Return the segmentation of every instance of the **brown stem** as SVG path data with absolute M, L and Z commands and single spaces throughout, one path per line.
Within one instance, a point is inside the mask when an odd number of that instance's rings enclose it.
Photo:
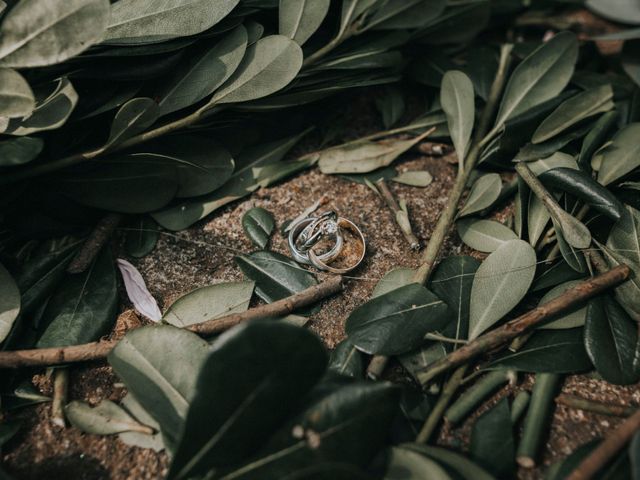
M 630 417 L 625 420 L 621 425 L 605 438 L 605 440 L 586 457 L 573 471 L 567 478 L 567 480 L 587 480 L 595 477 L 599 470 L 604 466 L 629 442 L 632 437 L 640 428 L 640 409 Z
M 518 336 L 553 318 L 562 313 L 602 292 L 620 284 L 629 278 L 631 271 L 627 265 L 621 264 L 607 272 L 591 278 L 580 283 L 549 302 L 534 309 L 507 323 L 479 337 L 422 370 L 418 375 L 420 382 L 424 385 L 440 374 L 448 370 L 459 366 L 488 351 L 503 346 Z
M 313 304 L 325 298 L 338 292 L 342 289 L 342 277 L 334 276 L 319 284 L 304 290 L 296 294 L 269 304 L 259 306 L 241 313 L 231 314 L 189 326 L 186 329 L 204 336 L 212 335 L 226 330 L 243 322 L 264 318 L 271 318 L 285 316 L 296 310 Z M 45 366 L 49 365 L 73 363 L 106 358 L 109 353 L 117 344 L 118 340 L 107 340 L 66 347 L 62 347 L 26 350 L 8 351 L 0 352 L 0 368 L 11 368 L 31 366 Z
M 111 213 L 102 218 L 93 230 L 67 268 L 67 272 L 71 274 L 77 274 L 86 271 L 102 248 L 107 242 L 112 234 L 122 221 L 123 217 L 121 214 Z
M 63 367 L 61 368 L 56 368 L 53 373 L 54 378 L 53 383 L 53 394 L 51 410 L 51 420 L 54 425 L 63 429 L 66 425 L 65 420 L 64 408 L 67 402 L 68 392 L 69 375 L 68 368 Z
M 609 416 L 624 417 L 629 417 L 639 410 L 637 408 L 616 404 L 608 404 L 583 398 L 578 396 L 567 394 L 561 394 L 554 399 L 556 403 L 569 408 L 583 410 L 590 412 Z
M 405 238 L 409 242 L 410 248 L 417 251 L 420 247 L 420 242 L 413 232 L 412 229 L 407 212 L 401 208 L 396 199 L 391 192 L 385 179 L 381 178 L 375 183 L 382 197 L 393 214 L 396 221 Z

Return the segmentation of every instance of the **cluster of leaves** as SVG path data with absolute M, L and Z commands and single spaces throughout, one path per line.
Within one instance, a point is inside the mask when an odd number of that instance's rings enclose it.
M 522 411 L 505 399 L 476 421 L 468 458 L 452 451 L 409 443 L 428 414 L 435 395 L 363 381 L 367 355 L 394 356 L 419 385 L 428 366 L 461 344 L 482 336 L 527 306 L 546 303 L 594 272 L 594 252 L 609 266 L 627 263 L 635 273 L 631 280 L 541 327 L 513 350 L 483 359 L 479 369 L 561 374 L 593 371 L 612 384 L 633 384 L 640 379 L 638 327 L 640 319 L 640 120 L 635 28 L 614 35 L 627 40 L 618 70 L 607 71 L 598 52 L 565 31 L 547 41 L 519 42 L 512 52 L 515 65 L 500 97 L 492 98 L 490 86 L 498 73 L 498 51 L 493 45 L 460 49 L 502 13 L 522 11 L 521 2 L 472 2 L 356 0 L 329 1 L 177 0 L 172 2 L 87 0 L 46 1 L 22 0 L 0 10 L 0 166 L 6 188 L 1 195 L 0 337 L 3 349 L 73 345 L 97 339 L 112 329 L 118 302 L 116 269 L 110 250 L 104 249 L 82 275 L 65 273 L 82 242 L 80 234 L 105 211 L 134 214 L 124 247 L 132 257 L 144 256 L 155 246 L 159 227 L 181 230 L 228 203 L 310 165 L 373 187 L 375 179 L 396 177 L 388 167 L 436 126 L 436 135 L 451 137 L 470 190 L 454 221 L 460 238 L 467 246 L 489 255 L 481 262 L 465 255 L 443 258 L 426 285 L 414 283 L 414 270 L 394 269 L 378 283 L 371 299 L 349 314 L 346 338 L 328 358 L 317 338 L 299 327 L 305 316 L 247 324 L 208 342 L 180 328 L 231 312 L 246 310 L 254 293 L 268 303 L 318 283 L 314 276 L 283 255 L 265 250 L 276 223 L 268 212 L 254 208 L 243 219 L 243 228 L 259 250 L 235 259 L 248 281 L 205 286 L 176 301 L 162 316 L 162 324 L 128 333 L 108 359 L 130 391 L 120 405 L 105 401 L 94 408 L 73 401 L 66 409 L 71 422 L 89 432 L 119 435 L 123 441 L 169 451 L 173 459 L 169 478 L 363 478 L 376 477 L 499 478 L 513 475 L 516 440 L 513 431 Z M 322 150 L 337 134 L 326 128 L 318 151 L 289 162 L 282 159 L 312 127 L 325 119 L 317 102 L 349 88 L 392 83 L 376 102 L 387 131 Z M 397 126 L 405 111 L 405 84 L 417 85 L 430 106 L 408 125 Z M 624 23 L 635 23 L 638 7 L 601 8 L 605 2 L 589 0 L 590 9 Z M 504 223 L 485 218 L 515 194 L 515 214 Z M 550 472 L 559 479 L 589 451 L 587 446 Z M 16 406 L 44 399 L 15 385 L 11 387 Z M 482 112 L 494 102 L 499 105 L 488 132 L 481 132 Z M 431 178 L 423 172 L 395 179 L 424 186 Z M 380 140 L 401 131 L 415 133 L 412 139 Z M 413 58 L 406 57 L 408 41 L 419 45 Z M 512 182 L 503 185 L 504 172 L 519 171 Z M 423 54 L 421 45 L 447 45 Z M 616 468 L 629 468 L 624 455 Z

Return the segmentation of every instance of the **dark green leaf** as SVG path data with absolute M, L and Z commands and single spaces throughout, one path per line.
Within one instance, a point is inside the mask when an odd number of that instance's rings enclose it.
M 159 325 L 139 328 L 129 332 L 124 337 L 109 354 L 108 360 L 112 367 L 141 405 L 161 427 L 165 444 L 170 450 L 175 447 L 196 388 L 196 382 L 201 366 L 209 351 L 209 344 L 193 333 L 167 325 Z
M 618 111 L 611 111 L 601 116 L 588 133 L 583 142 L 579 157 L 579 163 L 582 169 L 590 169 L 591 159 L 596 150 L 601 147 L 604 142 L 608 137 L 610 131 L 618 119 Z
M 183 432 L 168 475 L 168 479 L 184 479 L 229 467 L 245 459 L 264 443 L 300 402 L 302 398 L 321 377 L 326 368 L 327 358 L 320 340 L 308 331 L 280 322 L 256 322 L 239 326 L 224 334 L 215 341 L 198 378 L 195 397 L 191 403 Z
M 444 468 L 440 466 L 437 462 L 426 456 L 412 449 L 404 448 L 392 447 L 389 456 L 387 470 L 383 480 L 418 480 L 426 478 L 430 480 L 452 480 Z
M 500 355 L 487 366 L 491 369 L 500 368 L 510 368 L 522 371 L 531 372 L 560 373 L 572 373 L 588 371 L 593 368 L 585 349 L 581 327 L 580 329 L 545 330 L 537 331 L 525 345 L 516 352 L 509 352 Z
M 87 270 L 80 274 L 70 275 L 60 285 L 48 302 L 42 318 L 43 327 L 36 346 L 40 348 L 68 346 L 96 341 L 109 332 L 115 323 L 117 307 L 119 303 L 114 262 L 111 254 L 108 248 L 104 248 Z
M 597 114 L 609 111 L 614 108 L 613 97 L 613 91 L 610 85 L 605 85 L 588 90 L 578 94 L 564 102 L 542 122 L 532 137 L 532 143 L 538 144 L 547 140 L 585 119 Z
M 124 246 L 128 255 L 137 258 L 143 257 L 149 254 L 156 246 L 159 236 L 158 226 L 153 219 L 147 216 L 140 216 L 133 222 L 129 226 L 127 230 Z
M 228 282 L 202 287 L 194 290 L 181 297 L 172 304 L 163 315 L 164 321 L 178 327 L 184 327 L 229 314 L 247 311 L 254 289 L 254 282 Z
M 384 127 L 388 129 L 399 121 L 405 111 L 405 102 L 403 93 L 401 89 L 395 86 L 389 86 L 384 89 L 382 94 L 377 96 L 375 99 L 376 106 L 382 117 Z
M 11 329 L 15 320 L 20 312 L 21 300 L 20 292 L 14 280 L 7 270 L 0 263 L 0 342 L 4 341 Z
M 410 284 L 415 283 L 414 278 L 416 271 L 413 269 L 400 267 L 389 271 L 379 280 L 372 293 L 372 298 L 380 296 L 396 289 Z
M 640 143 L 636 141 L 640 135 L 640 123 L 633 123 L 624 127 L 618 131 L 609 144 L 595 154 L 592 160 L 592 167 L 595 160 L 599 164 L 597 180 L 603 185 L 608 185 L 623 177 L 637 168 L 640 164 Z
M 190 106 L 210 95 L 231 76 L 239 65 L 244 56 L 248 43 L 247 32 L 244 26 L 240 25 L 228 34 L 219 42 L 196 58 L 190 58 L 187 64 L 178 68 L 176 72 L 160 88 L 159 115 L 165 115 Z
M 464 217 L 481 211 L 491 206 L 499 197 L 502 187 L 502 183 L 500 175 L 496 173 L 490 173 L 482 176 L 475 181 L 463 206 L 458 213 L 458 217 Z
M 408 353 L 399 356 L 398 359 L 402 365 L 418 384 L 420 383 L 419 376 L 420 372 L 433 363 L 442 358 L 448 353 L 442 342 L 430 342 L 424 344 L 417 349 Z
M 584 326 L 587 312 L 587 305 L 581 305 L 559 316 L 552 322 L 543 324 L 540 328 L 547 329 L 558 329 L 575 328 Z M 556 298 L 568 290 L 583 282 L 580 280 L 571 280 L 554 287 L 546 294 L 541 298 L 539 305 L 543 305 Z
M 345 330 L 351 342 L 363 352 L 371 354 L 394 355 L 408 352 L 416 348 L 421 344 L 425 334 L 440 329 L 446 320 L 447 305 L 424 287 L 417 284 L 411 284 L 399 288 L 372 299 L 355 309 L 347 319 Z
M 254 245 L 255 245 L 259 248 L 264 249 L 268 243 L 271 235 L 275 227 L 275 221 L 273 215 L 268 211 L 259 207 L 254 207 L 246 212 L 243 216 L 242 221 L 242 225 L 246 235 L 247 235 Z
M 430 287 L 436 295 L 446 303 L 450 310 L 450 321 L 443 331 L 444 335 L 457 339 L 467 339 L 469 323 L 469 314 L 471 290 L 474 276 L 480 265 L 480 261 L 468 256 L 452 256 L 446 258 L 439 264 L 432 277 Z
M 245 275 L 256 283 L 256 294 L 265 301 L 269 303 L 292 295 L 317 284 L 315 277 L 308 271 L 289 258 L 276 252 L 260 251 L 245 255 L 235 257 L 237 264 Z
M 636 354 L 637 336 L 637 326 L 614 300 L 607 296 L 603 296 L 591 300 L 588 307 L 584 332 L 585 348 L 598 373 L 607 381 L 614 384 L 625 385 L 637 382 L 640 377 L 640 373 L 634 367 L 634 361 Z
M 28 137 L 21 137 L 13 139 L 7 140 L 0 142 L 0 167 L 15 166 L 24 164 L 29 162 L 36 158 L 42 151 L 44 143 L 40 138 Z
M 179 37 L 197 34 L 206 30 L 216 24 L 230 13 L 240 0 L 220 0 L 213 2 L 205 0 L 172 0 L 161 2 L 150 0 L 120 0 L 112 6 L 111 17 L 105 40 L 111 43 L 131 44 L 142 43 L 153 43 Z
M 573 73 L 578 53 L 578 43 L 574 34 L 569 32 L 561 32 L 539 47 L 517 66 L 507 83 L 496 121 L 496 128 L 500 128 L 506 121 L 537 106 L 561 93 L 568 83 Z
M 153 99 L 144 97 L 134 98 L 126 102 L 117 112 L 112 123 L 110 134 L 104 148 L 119 144 L 143 131 L 152 125 L 159 118 L 159 110 L 158 105 Z
M 76 55 L 102 39 L 109 20 L 110 10 L 108 0 L 50 0 L 43 2 L 36 0 L 24 0 L 19 2 L 3 17 L 0 29 L 0 65 L 19 68 L 44 66 L 62 62 L 71 57 Z
M 328 13 L 331 2 L 330 0 L 280 0 L 278 11 L 279 13 L 279 33 L 296 41 L 299 45 L 303 45 L 319 27 Z
M 499 478 L 512 478 L 516 470 L 515 457 L 515 444 L 508 400 L 504 398 L 490 410 L 479 417 L 473 426 L 470 444 L 470 454 L 473 459 Z
M 412 444 L 403 444 L 403 448 L 405 448 L 417 451 L 437 461 L 448 469 L 460 475 L 462 480 L 495 480 L 493 476 L 488 473 L 479 466 L 471 461 L 465 456 L 456 452 L 443 448 L 414 443 Z
M 589 205 L 595 210 L 603 214 L 614 221 L 619 221 L 624 212 L 624 206 L 612 193 L 597 182 L 589 175 L 583 171 L 565 167 L 559 167 L 547 171 L 539 175 L 539 179 L 545 186 L 571 194 Z
M 365 363 L 363 355 L 348 338 L 338 344 L 331 353 L 329 364 L 329 370 L 342 375 L 359 379 L 363 378 L 364 375 Z

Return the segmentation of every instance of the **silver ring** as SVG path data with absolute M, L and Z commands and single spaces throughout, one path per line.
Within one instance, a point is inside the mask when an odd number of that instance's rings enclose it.
M 341 268 L 331 267 L 322 257 L 322 255 L 318 255 L 314 252 L 313 248 L 309 250 L 308 255 L 311 264 L 320 270 L 338 274 L 348 273 L 360 265 L 364 258 L 366 249 L 366 242 L 364 236 L 359 228 L 352 222 L 344 218 L 340 217 L 337 222 L 339 228 L 345 228 L 351 231 L 357 236 L 362 244 L 362 252 L 359 258 L 355 264 L 347 267 Z
M 335 238 L 335 243 L 330 250 L 320 255 L 315 256 L 323 261 L 330 262 L 339 256 L 344 244 L 344 241 L 336 222 L 330 222 L 331 218 L 326 214 L 319 217 L 307 217 L 295 223 L 289 231 L 288 240 L 289 249 L 295 261 L 302 264 L 312 265 L 308 255 L 308 251 L 323 238 L 327 235 L 333 235 Z M 297 241 L 304 231 L 306 232 L 302 251 Z M 309 244 L 313 238 L 313 244 Z M 313 231 L 319 228 L 317 232 Z M 335 226 L 335 230 L 331 229 Z

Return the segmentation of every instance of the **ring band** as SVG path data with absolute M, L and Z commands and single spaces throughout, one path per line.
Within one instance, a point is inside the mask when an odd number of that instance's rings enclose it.
M 299 263 L 308 265 L 312 265 L 307 252 L 324 236 L 324 232 L 320 231 L 320 235 L 315 236 L 315 243 L 303 251 L 300 251 L 297 245 L 297 241 L 299 237 L 304 231 L 310 232 L 313 230 L 306 230 L 314 224 L 314 229 L 318 225 L 328 220 L 327 216 L 323 217 L 308 217 L 298 222 L 290 229 L 288 237 L 288 246 L 294 260 Z M 330 262 L 339 256 L 344 245 L 344 240 L 338 228 L 335 233 L 335 243 L 330 250 L 320 255 L 315 256 L 324 262 Z M 307 238 L 304 246 L 306 246 L 311 238 Z M 318 222 L 320 218 L 323 222 Z
M 309 250 L 308 255 L 311 264 L 320 270 L 327 271 L 332 273 L 341 274 L 348 273 L 360 265 L 364 258 L 366 249 L 366 242 L 364 236 L 359 228 L 352 222 L 344 218 L 340 217 L 337 221 L 339 227 L 348 229 L 357 236 L 362 244 L 362 251 L 360 257 L 354 265 L 342 268 L 337 268 L 329 266 L 322 257 L 322 255 L 317 255 L 312 248 Z

